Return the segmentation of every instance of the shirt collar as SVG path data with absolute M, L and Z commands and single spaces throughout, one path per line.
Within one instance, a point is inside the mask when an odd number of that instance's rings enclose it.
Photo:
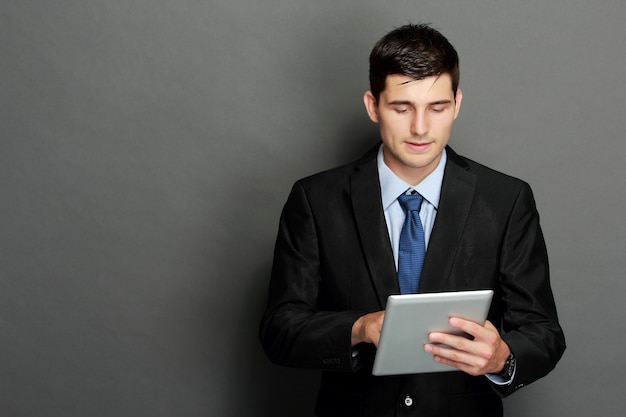
M 400 179 L 384 162 L 383 155 L 383 145 L 381 144 L 377 157 L 377 163 L 381 192 L 383 206 L 383 210 L 387 210 L 390 205 L 396 200 L 399 195 L 410 189 L 414 189 L 426 200 L 437 209 L 439 203 L 445 167 L 447 160 L 447 155 L 444 147 L 441 158 L 438 165 L 432 173 L 430 174 L 416 186 L 413 186 Z

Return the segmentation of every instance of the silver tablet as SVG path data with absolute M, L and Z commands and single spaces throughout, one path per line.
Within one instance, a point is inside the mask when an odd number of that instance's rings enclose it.
M 372 374 L 377 375 L 391 375 L 449 371 L 457 370 L 455 368 L 435 362 L 432 354 L 425 352 L 423 348 L 424 344 L 428 343 L 428 333 L 435 331 L 458 334 L 462 333 L 449 325 L 448 321 L 451 316 L 464 318 L 481 324 L 485 323 L 493 295 L 493 290 L 468 291 L 401 295 L 393 295 L 388 297 L 387 305 L 378 349 L 376 353 Z

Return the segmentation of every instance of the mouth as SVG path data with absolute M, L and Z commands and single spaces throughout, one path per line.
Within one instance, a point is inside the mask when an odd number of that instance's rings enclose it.
M 405 143 L 408 149 L 414 152 L 424 152 L 424 151 L 428 150 L 432 143 L 430 142 L 415 142 L 407 141 Z

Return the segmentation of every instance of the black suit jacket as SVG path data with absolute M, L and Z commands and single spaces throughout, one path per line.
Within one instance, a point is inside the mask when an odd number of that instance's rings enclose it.
M 371 369 L 375 350 L 372 345 L 359 346 L 359 354 L 353 358 L 351 345 L 351 326 L 363 314 L 385 309 L 387 296 L 399 293 L 396 270 L 382 207 L 376 160 L 377 146 L 354 163 L 300 180 L 294 186 L 282 213 L 276 244 L 267 307 L 261 323 L 260 336 L 264 349 L 271 360 L 281 365 L 323 369 L 316 410 L 319 416 L 488 416 L 502 415 L 501 397 L 543 376 L 553 369 L 565 349 L 564 337 L 558 321 L 549 280 L 547 254 L 532 193 L 527 184 L 459 156 L 449 148 L 438 212 L 430 238 L 418 292 L 434 292 L 492 288 L 495 292 L 488 319 L 500 328 L 517 361 L 517 370 L 513 383 L 505 388 L 494 387 L 484 376 L 474 377 L 458 372 L 379 377 L 371 376 Z

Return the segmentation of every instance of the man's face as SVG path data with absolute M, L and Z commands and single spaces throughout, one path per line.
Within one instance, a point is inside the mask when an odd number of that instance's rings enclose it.
M 449 73 L 418 80 L 402 75 L 391 75 L 387 77 L 385 90 L 381 92 L 378 102 L 369 91 L 365 93 L 364 101 L 370 119 L 379 124 L 382 140 L 384 144 L 383 152 L 386 165 L 400 178 L 413 185 L 417 185 L 436 168 L 441 158 L 442 151 L 447 144 L 451 133 L 452 125 L 459 112 L 462 96 L 460 89 L 454 96 Z

